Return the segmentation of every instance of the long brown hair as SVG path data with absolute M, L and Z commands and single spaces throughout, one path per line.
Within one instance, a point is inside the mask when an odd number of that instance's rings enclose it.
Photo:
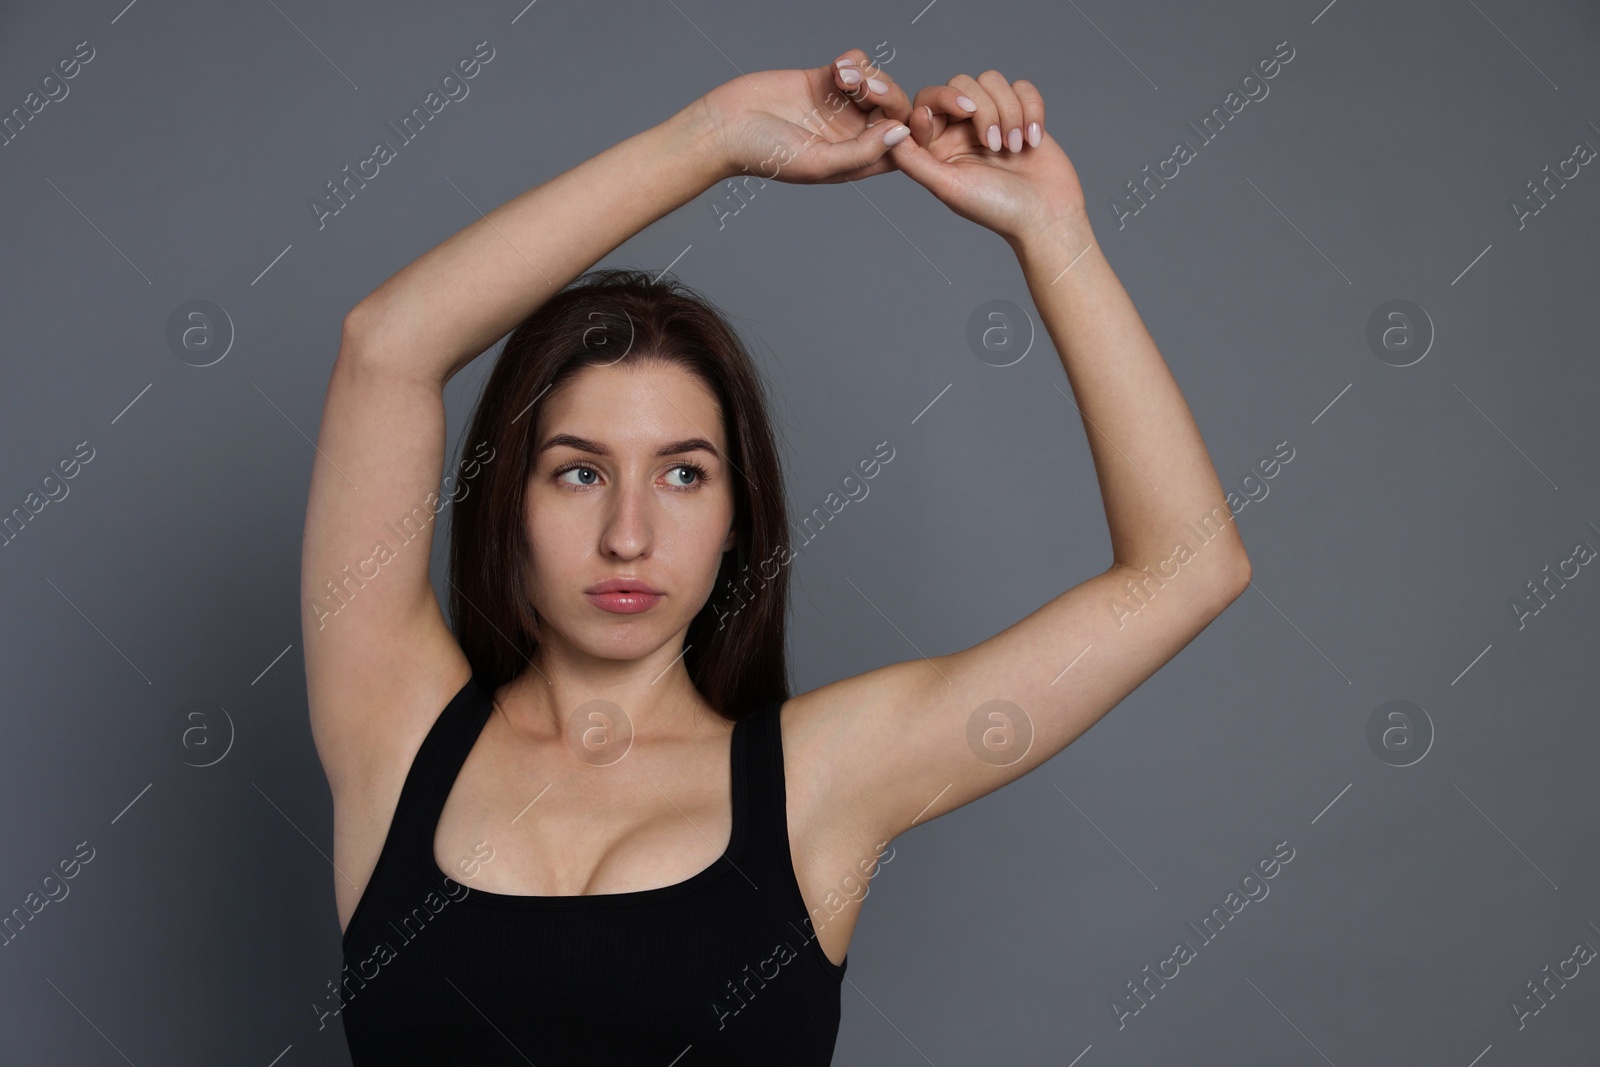
M 713 592 L 687 629 L 684 664 L 702 698 L 732 721 L 771 701 L 788 698 L 785 640 L 790 553 L 783 478 L 762 380 L 747 350 L 721 312 L 708 300 L 676 279 L 661 281 L 638 269 L 608 268 L 587 272 L 544 302 L 511 332 L 484 385 L 463 440 L 493 446 L 479 483 L 452 505 L 449 558 L 449 611 L 454 632 L 474 672 L 493 690 L 526 670 L 540 641 L 540 619 L 525 594 L 533 561 L 524 523 L 525 496 L 540 439 L 543 400 L 563 382 L 590 366 L 630 361 L 679 365 L 698 377 L 720 402 L 735 509 L 736 546 L 723 555 Z

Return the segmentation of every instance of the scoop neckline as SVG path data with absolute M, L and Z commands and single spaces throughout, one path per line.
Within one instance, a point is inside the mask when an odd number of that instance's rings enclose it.
M 422 835 L 420 862 L 428 884 L 442 892 L 448 892 L 451 883 L 468 890 L 457 902 L 478 906 L 514 910 L 583 910 L 640 906 L 666 901 L 698 890 L 722 878 L 742 858 L 747 825 L 747 794 L 745 740 L 750 713 L 739 718 L 730 732 L 729 747 L 731 826 L 729 841 L 719 856 L 703 869 L 681 881 L 669 885 L 615 893 L 543 895 L 497 893 L 457 881 L 440 868 L 434 855 L 434 841 L 442 812 L 461 769 L 478 740 L 493 708 L 492 693 L 474 676 L 470 681 L 480 692 L 480 712 L 468 736 L 460 765 L 427 819 Z

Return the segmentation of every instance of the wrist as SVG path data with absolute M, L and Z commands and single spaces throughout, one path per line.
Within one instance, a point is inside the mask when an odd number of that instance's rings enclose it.
M 1032 267 L 1060 271 L 1087 249 L 1098 244 L 1085 210 L 1072 210 L 1052 217 L 1047 222 L 1030 227 L 1021 233 L 1005 236 L 1025 271 Z
M 659 125 L 658 129 L 667 140 L 671 152 L 691 166 L 704 190 L 737 173 L 737 168 L 730 165 L 724 154 L 720 124 L 704 96 L 698 98 Z

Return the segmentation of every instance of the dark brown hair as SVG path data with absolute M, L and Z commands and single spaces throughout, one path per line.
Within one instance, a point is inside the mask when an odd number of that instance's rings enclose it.
M 543 402 L 557 387 L 589 366 L 624 362 L 655 362 L 680 366 L 697 376 L 720 402 L 735 509 L 736 546 L 723 555 L 713 592 L 687 629 L 684 664 L 700 696 L 731 721 L 769 702 L 788 698 L 785 640 L 790 552 L 783 480 L 763 383 L 750 355 L 720 311 L 688 286 L 634 269 L 608 268 L 587 272 L 544 302 L 511 332 L 484 385 L 463 441 L 492 445 L 476 486 L 453 504 L 449 556 L 449 609 L 453 630 L 475 674 L 494 690 L 526 670 L 540 641 L 540 619 L 525 594 L 533 561 L 524 523 L 526 493 L 540 443 Z

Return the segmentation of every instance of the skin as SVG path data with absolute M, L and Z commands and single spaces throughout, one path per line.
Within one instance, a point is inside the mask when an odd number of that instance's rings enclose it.
M 529 485 L 525 518 L 535 573 L 527 591 L 549 636 L 534 665 L 497 693 L 495 712 L 458 778 L 436 832 L 436 863 L 467 885 L 502 893 L 574 894 L 627 891 L 678 882 L 716 861 L 731 832 L 729 747 L 733 725 L 704 703 L 678 662 L 689 625 L 711 594 L 722 553 L 735 546 L 734 504 L 719 402 L 700 380 L 680 367 L 626 363 L 586 369 L 546 400 L 540 442 L 567 433 L 604 446 L 610 457 L 562 444 L 540 451 Z M 572 715 L 573 709 L 598 695 L 626 711 L 632 736 L 625 758 L 598 766 L 576 758 L 600 722 L 601 744 L 613 739 L 611 723 Z M 667 595 L 649 611 L 630 615 L 607 613 L 583 596 L 591 583 L 616 574 L 640 578 Z M 661 445 L 702 437 L 713 447 L 659 456 Z M 627 812 L 621 829 L 596 820 L 596 812 Z M 536 819 L 510 817 L 537 794 Z
M 347 314 L 320 430 L 302 558 L 306 663 L 313 734 L 334 796 L 336 892 L 341 926 L 347 924 L 380 851 L 405 773 L 429 726 L 470 675 L 427 579 L 427 543 L 406 548 L 330 620 L 316 611 L 322 583 L 368 553 L 377 530 L 439 485 L 444 448 L 443 384 L 547 297 L 642 228 L 725 179 L 748 173 L 805 185 L 899 174 L 1010 245 L 1067 377 L 1100 480 L 1113 562 L 991 638 L 948 655 L 897 662 L 795 695 L 781 707 L 790 838 L 797 879 L 813 916 L 830 914 L 896 835 L 1005 786 L 1060 752 L 1202 631 L 1248 584 L 1250 566 L 1232 521 L 1179 565 L 1171 559 L 1193 523 L 1232 516 L 1199 432 L 1168 368 L 1093 236 L 1076 171 L 1048 129 L 1038 88 L 990 70 L 907 93 L 856 48 L 826 66 L 740 75 L 666 120 L 508 202 L 409 264 Z M 551 632 L 539 662 L 496 693 L 496 709 L 450 793 L 435 836 L 435 861 L 467 884 L 491 892 L 538 895 L 634 891 L 683 881 L 717 859 L 731 831 L 727 756 L 731 726 L 705 706 L 681 665 L 685 627 L 708 595 L 733 519 L 716 401 L 683 371 L 615 366 L 587 371 L 547 407 L 540 433 L 569 432 L 604 443 L 614 455 L 600 460 L 563 447 L 539 458 L 526 515 L 536 577 L 528 591 Z M 624 708 L 634 732 L 626 756 L 599 768 L 585 758 L 572 713 L 598 698 Z M 642 576 L 668 593 L 651 611 L 625 618 L 598 610 L 581 596 L 587 584 L 610 575 Z M 975 713 L 983 737 L 1005 732 L 982 709 L 1009 705 L 1031 731 L 1031 744 L 999 762 L 968 742 Z M 711 478 L 694 493 L 659 447 L 695 435 L 712 442 Z M 849 903 L 819 926 L 818 945 L 834 962 L 844 959 L 861 905 Z M 596 461 L 594 481 L 563 486 L 545 476 L 575 458 Z M 1109 610 L 1133 581 L 1153 590 L 1131 619 Z
M 722 460 L 725 439 L 719 402 L 698 378 L 678 366 L 627 363 L 587 369 L 548 399 L 541 418 L 542 442 L 566 433 L 600 444 L 614 454 L 601 457 L 563 443 L 540 451 L 527 494 L 525 518 L 534 567 L 528 595 L 546 626 L 547 637 L 533 672 L 549 683 L 532 689 L 528 707 L 557 721 L 574 697 L 605 690 L 643 719 L 655 719 L 657 710 L 698 702 L 684 672 L 673 672 L 671 689 L 650 684 L 680 653 L 682 636 L 710 595 L 723 554 L 735 546 L 732 470 Z M 612 614 L 590 603 L 582 592 L 598 580 L 617 575 L 635 576 L 667 596 L 642 615 Z M 704 436 L 712 447 L 656 456 L 660 445 Z M 643 689 L 629 680 L 647 675 Z

